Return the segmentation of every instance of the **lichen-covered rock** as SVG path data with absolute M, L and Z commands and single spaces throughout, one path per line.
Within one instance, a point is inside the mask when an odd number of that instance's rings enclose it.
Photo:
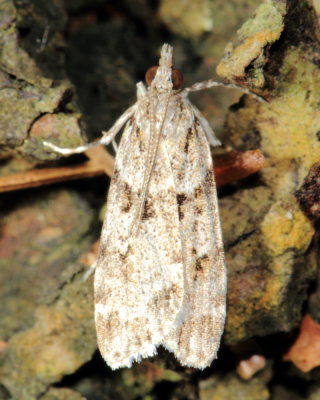
M 232 39 L 233 31 L 255 5 L 259 6 L 254 17 L 244 24 L 234 45 L 229 47 L 217 70 L 224 79 L 253 87 L 269 101 L 263 104 L 248 95 L 229 111 L 225 125 L 223 142 L 238 150 L 261 149 L 268 160 L 268 166 L 256 176 L 222 190 L 223 197 L 219 199 L 229 279 L 228 290 L 228 316 L 224 341 L 230 348 L 223 347 L 212 367 L 203 372 L 180 367 L 169 353 L 164 352 L 155 360 L 147 360 L 128 369 L 112 371 L 104 364 L 98 353 L 89 361 L 96 347 L 93 318 L 92 281 L 82 283 L 83 259 L 94 239 L 92 230 L 93 214 L 83 193 L 61 190 L 18 192 L 13 196 L 1 197 L 1 210 L 4 215 L 0 243 L 0 279 L 6 284 L 0 286 L 0 381 L 0 398 L 19 400 L 78 400 L 82 398 L 151 399 L 217 399 L 302 399 L 294 390 L 280 385 L 288 363 L 279 367 L 282 352 L 295 333 L 282 333 L 298 327 L 311 282 L 316 278 L 317 254 L 314 238 L 316 226 L 311 223 L 317 216 L 317 166 L 319 162 L 319 49 L 316 44 L 320 37 L 310 0 L 245 0 L 189 2 L 162 0 L 159 11 L 145 0 L 121 2 L 121 8 L 114 2 L 75 0 L 64 5 L 60 0 L 19 1 L 3 0 L 0 4 L 0 133 L 3 146 L 2 157 L 14 157 L 17 151 L 39 162 L 57 157 L 41 145 L 43 138 L 70 148 L 81 143 L 80 115 L 72 103 L 73 94 L 70 83 L 65 79 L 63 31 L 66 25 L 66 9 L 71 10 L 68 25 L 68 72 L 77 88 L 81 106 L 93 135 L 109 127 L 122 110 L 134 101 L 134 85 L 151 63 L 164 40 L 174 43 L 176 66 L 181 67 L 190 83 L 213 77 L 212 69 L 221 55 L 222 45 Z M 230 371 L 235 369 L 234 357 L 248 359 L 257 351 L 246 345 L 254 335 L 260 356 L 268 359 L 266 367 L 246 383 Z M 199 105 L 213 127 L 221 126 L 224 113 L 219 106 L 222 90 L 198 93 Z M 319 321 L 319 288 L 309 300 L 308 308 L 315 322 Z M 317 371 L 304 374 L 291 366 L 292 370 L 307 386 L 310 379 L 318 380 Z M 2 173 L 28 168 L 28 161 L 19 159 L 15 166 L 2 168 Z M 319 395 L 316 383 L 308 395 L 314 400 Z M 179 36 L 174 36 L 160 28 L 159 20 Z M 272 361 L 275 350 L 278 360 L 274 368 Z M 270 380 L 271 375 L 280 371 L 282 375 Z
M 69 192 L 61 190 L 47 194 L 38 191 L 23 195 L 24 200 L 17 205 L 16 201 L 8 208 L 5 201 L 11 199 L 10 195 L 2 198 L 2 211 L 7 210 L 6 219 L 2 226 L 2 233 L 0 241 L 0 249 L 1 281 L 9 283 L 0 287 L 1 308 L 0 315 L 1 322 L 0 329 L 0 338 L 6 339 L 10 338 L 12 334 L 33 324 L 33 317 L 34 307 L 39 304 L 50 304 L 57 296 L 60 286 L 74 275 L 81 267 L 74 264 L 76 257 L 89 248 L 92 239 L 93 213 L 88 203 L 75 192 Z
M 7 282 L 0 288 L 1 310 L 1 320 L 0 337 L 7 342 L 1 351 L 0 372 L 2 384 L 8 389 L 13 397 L 20 400 L 36 398 L 49 384 L 58 381 L 65 374 L 71 373 L 89 359 L 96 347 L 96 342 L 93 322 L 92 281 L 84 283 L 78 273 L 83 269 L 77 258 L 88 249 L 92 241 L 93 214 L 88 203 L 75 192 L 68 192 L 61 190 L 47 195 L 38 191 L 36 196 L 24 195 L 24 201 L 17 205 L 13 204 L 2 227 L 2 234 L 0 242 L 1 266 L 0 273 L 2 282 Z
M 227 253 L 226 258 L 229 274 L 228 297 L 228 312 L 226 330 L 226 341 L 232 343 L 257 335 L 264 335 L 276 332 L 280 330 L 289 330 L 299 321 L 302 303 L 306 297 L 305 291 L 297 288 L 303 289 L 315 272 L 315 259 L 306 269 L 300 268 L 303 264 L 304 254 L 314 234 L 311 224 L 299 209 L 293 197 L 289 206 L 286 204 L 276 212 L 272 204 L 272 192 L 266 188 L 259 188 L 240 191 L 234 196 L 225 198 L 220 202 L 221 216 Z
M 257 335 L 264 335 L 279 331 L 287 331 L 298 325 L 301 315 L 302 305 L 307 295 L 306 290 L 311 279 L 315 279 L 317 262 L 311 242 L 316 231 L 311 222 L 301 209 L 295 194 L 303 183 L 311 168 L 320 158 L 320 143 L 316 134 L 320 128 L 320 117 L 317 100 L 320 89 L 320 76 L 313 49 L 305 43 L 309 33 L 298 30 L 295 35 L 289 26 L 281 27 L 284 22 L 280 17 L 266 22 L 272 32 L 278 28 L 279 40 L 277 51 L 272 55 L 278 59 L 266 60 L 264 78 L 270 82 L 269 71 L 273 71 L 272 79 L 275 86 L 272 92 L 278 95 L 264 104 L 247 97 L 229 112 L 225 130 L 232 145 L 239 150 L 246 150 L 259 147 L 267 159 L 268 167 L 262 170 L 260 185 L 249 189 L 240 189 L 232 196 L 226 197 L 220 202 L 222 221 L 227 250 L 226 258 L 229 271 L 229 303 L 226 339 L 231 342 Z M 312 20 L 312 14 L 307 13 L 303 4 L 289 3 L 287 12 L 298 25 L 304 22 L 299 20 L 304 10 L 306 20 Z M 260 11 L 268 7 L 284 7 L 283 2 L 266 1 L 262 4 L 250 26 L 255 31 L 259 31 Z M 290 51 L 284 50 L 290 33 L 290 38 L 298 45 Z M 225 68 L 226 76 L 230 80 L 234 79 L 234 70 Z M 244 59 L 252 50 L 242 47 L 241 54 Z M 237 56 L 236 48 L 230 55 L 230 60 Z M 261 52 L 268 47 L 268 41 L 261 48 Z M 243 67 L 250 67 L 245 72 L 251 68 L 251 61 Z M 276 76 L 274 62 L 277 66 Z
M 34 315 L 35 323 L 31 328 L 16 334 L 9 340 L 8 346 L 2 356 L 6 360 L 1 368 L 2 382 L 10 391 L 14 399 L 25 400 L 36 398 L 50 384 L 58 381 L 64 376 L 72 373 L 91 358 L 96 346 L 96 342 L 93 318 L 93 302 L 91 284 L 85 287 L 82 278 L 78 277 L 61 289 L 58 299 L 48 306 L 38 306 Z
M 29 154 L 38 159 L 39 160 L 43 159 L 44 160 L 62 158 L 59 154 L 53 152 L 48 149 L 44 149 L 42 142 L 45 140 L 53 143 L 57 143 L 59 146 L 71 148 L 78 146 L 82 143 L 80 126 L 76 114 L 55 113 L 53 114 L 47 114 L 41 117 L 34 122 L 30 130 L 28 138 L 19 149 L 21 151 L 25 154 Z
M 258 8 L 254 16 L 244 23 L 242 27 L 238 30 L 238 40 L 234 47 L 230 42 L 226 48 L 223 58 L 217 67 L 217 72 L 219 76 L 228 79 L 242 81 L 245 77 L 252 86 L 259 87 L 263 87 L 264 83 L 263 66 L 267 62 L 266 51 L 272 43 L 279 39 L 284 27 L 284 18 L 286 11 L 286 2 L 283 0 L 266 0 Z M 250 73 L 246 69 L 250 64 Z
M 0 83 L 1 92 L 0 99 L 0 132 L 1 158 L 14 155 L 11 149 L 21 145 L 30 140 L 30 130 L 37 119 L 45 114 L 54 114 L 59 110 L 68 110 L 68 120 L 59 126 L 61 135 L 70 133 L 68 123 L 78 125 L 78 129 L 72 132 L 74 142 L 82 142 L 78 120 L 79 116 L 71 102 L 72 96 L 72 86 L 66 79 L 63 67 L 65 61 L 59 48 L 62 43 L 61 33 L 65 27 L 66 15 L 60 1 L 46 2 L 42 0 L 36 5 L 31 2 L 14 2 L 10 0 L 1 1 L 0 10 Z M 46 159 L 47 152 L 41 151 L 40 140 L 36 147 L 33 140 L 33 146 L 28 145 L 20 147 L 19 151 L 25 155 L 31 156 L 35 159 L 39 158 Z M 43 132 L 43 138 L 49 137 L 49 133 Z

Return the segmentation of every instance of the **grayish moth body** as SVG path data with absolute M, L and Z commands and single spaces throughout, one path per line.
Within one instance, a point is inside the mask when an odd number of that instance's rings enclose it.
M 131 366 L 132 362 L 155 354 L 157 346 L 161 345 L 173 352 L 182 365 L 205 368 L 216 356 L 224 326 L 226 301 L 226 276 L 212 160 L 205 130 L 207 124 L 186 98 L 186 93 L 180 90 L 173 90 L 171 78 L 172 66 L 172 47 L 164 45 L 156 75 L 148 89 L 139 90 L 137 103 L 125 127 L 116 158 L 114 174 L 109 191 L 107 206 L 95 276 L 95 317 L 99 348 L 108 365 L 112 368 Z
M 187 97 L 188 92 L 220 85 L 210 81 L 197 84 L 187 89 L 174 89 L 172 81 L 172 47 L 166 44 L 162 48 L 159 66 L 150 86 L 146 89 L 142 83 L 138 84 L 138 101 L 124 113 L 110 130 L 106 132 L 99 143 L 109 143 L 126 122 L 116 159 L 114 173 L 108 195 L 107 210 L 102 232 L 94 282 L 95 296 L 95 319 L 99 348 L 103 357 L 111 368 L 130 367 L 133 361 L 156 354 L 156 349 L 160 344 L 173 353 L 182 365 L 204 369 L 216 356 L 224 326 L 226 307 L 226 274 L 213 168 L 209 144 L 215 145 L 219 144 L 208 123 Z M 64 154 L 82 151 L 89 146 L 82 146 L 72 151 L 49 145 L 54 149 Z

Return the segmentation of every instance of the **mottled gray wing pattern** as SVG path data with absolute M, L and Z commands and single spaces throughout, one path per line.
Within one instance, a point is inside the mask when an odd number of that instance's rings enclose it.
M 177 327 L 165 340 L 165 346 L 175 353 L 181 364 L 201 368 L 208 366 L 216 356 L 224 326 L 226 302 L 226 275 L 222 239 L 218 211 L 216 188 L 214 178 L 212 160 L 207 139 L 200 122 L 187 103 L 182 103 L 182 114 L 186 115 L 178 118 L 182 121 L 190 121 L 188 126 L 180 122 L 175 136 L 167 138 L 166 145 L 171 162 L 177 196 L 180 232 L 182 243 L 182 249 L 184 269 L 184 296 L 182 308 L 179 315 L 179 323 Z
M 130 366 L 133 361 L 155 354 L 156 348 L 171 331 L 176 324 L 176 320 L 182 304 L 183 294 L 183 266 L 181 242 L 174 180 L 172 174 L 170 161 L 161 141 L 148 189 L 146 200 L 140 222 L 136 220 L 136 212 L 142 188 L 146 166 L 147 151 L 150 128 L 143 117 L 147 110 L 141 104 L 134 117 L 127 123 L 119 148 L 115 165 L 115 170 L 108 196 L 107 210 L 102 232 L 100 248 L 95 276 L 95 314 L 98 344 L 102 355 L 111 368 Z M 137 234 L 132 234 L 133 228 L 139 223 Z

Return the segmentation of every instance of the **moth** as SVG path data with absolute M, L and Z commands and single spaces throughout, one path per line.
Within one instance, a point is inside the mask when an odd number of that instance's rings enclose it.
M 203 369 L 211 364 L 217 353 L 224 327 L 226 310 L 226 272 L 213 166 L 209 145 L 215 146 L 220 144 L 206 120 L 199 111 L 188 99 L 188 93 L 214 86 L 236 86 L 222 84 L 209 80 L 182 90 L 183 74 L 172 66 L 172 46 L 163 44 L 159 66 L 150 68 L 146 73 L 147 89 L 142 82 L 137 84 L 137 102 L 127 110 L 103 136 L 99 141 L 72 149 L 61 148 L 47 142 L 43 143 L 54 150 L 65 155 L 84 151 L 98 144 L 109 144 L 118 132 L 124 127 L 122 138 L 117 152 L 114 171 L 108 195 L 106 217 L 103 225 L 94 281 L 95 301 L 95 319 L 98 343 L 101 354 L 111 368 L 130 367 L 133 362 L 156 354 L 157 347 L 161 345 L 173 353 L 182 365 Z

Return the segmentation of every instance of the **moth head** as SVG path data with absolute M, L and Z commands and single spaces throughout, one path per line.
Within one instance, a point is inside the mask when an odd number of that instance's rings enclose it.
M 172 55 L 173 47 L 165 43 L 162 47 L 160 59 L 159 66 L 155 66 L 148 69 L 145 76 L 146 83 L 152 88 L 156 89 L 159 92 L 166 92 L 172 90 L 177 90 L 181 89 L 183 82 L 183 74 L 179 69 L 173 68 L 172 63 Z

